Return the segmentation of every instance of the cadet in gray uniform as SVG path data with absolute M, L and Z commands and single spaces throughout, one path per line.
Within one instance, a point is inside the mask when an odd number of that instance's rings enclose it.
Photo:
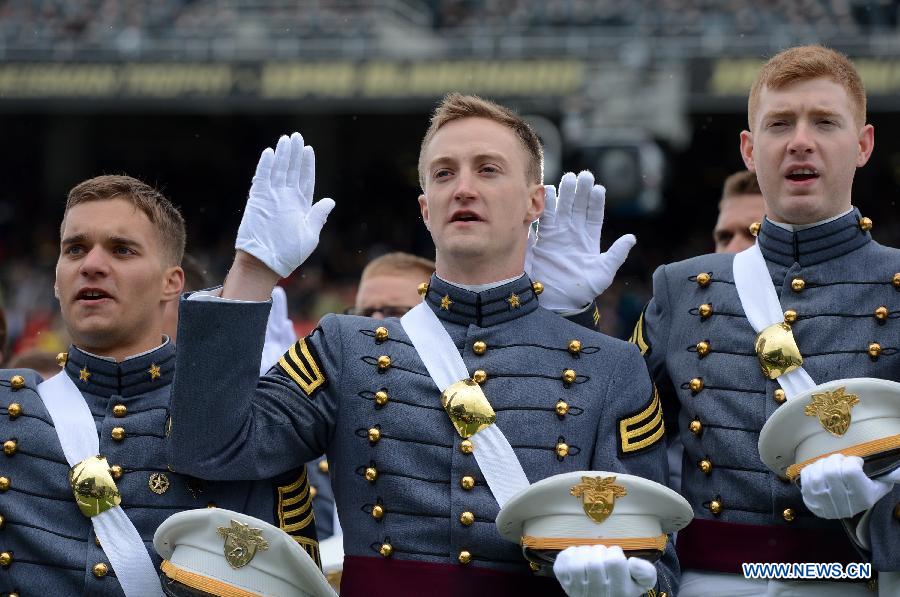
M 77 439 L 98 435 L 98 453 L 106 459 L 109 477 L 79 475 L 77 481 L 98 496 L 105 480 L 113 482 L 122 502 L 119 506 L 135 529 L 136 545 L 122 546 L 123 534 L 116 531 L 101 542 L 95 531 L 95 520 L 80 512 L 68 476 L 70 465 L 59 438 L 72 423 L 68 417 L 54 418 L 42 398 L 53 398 L 35 372 L 28 370 L 0 370 L 0 405 L 4 456 L 0 472 L 0 590 L 1 594 L 80 595 L 159 595 L 158 558 L 151 546 L 154 531 L 171 514 L 186 509 L 218 506 L 247 512 L 286 528 L 313 555 L 317 554 L 308 483 L 302 467 L 272 481 L 224 483 L 203 481 L 168 470 L 164 450 L 175 361 L 175 346 L 161 333 L 164 302 L 178 299 L 183 280 L 179 264 L 184 245 L 184 224 L 179 213 L 161 194 L 139 181 L 125 176 L 103 176 L 80 183 L 70 192 L 61 233 L 62 239 L 56 282 L 61 311 L 74 345 L 58 358 L 66 384 L 75 394 L 64 397 L 86 404 L 87 427 L 69 429 Z M 139 551 L 122 560 L 130 579 L 123 579 L 113 560 L 129 547 Z M 133 583 L 129 592 L 128 581 L 149 576 L 151 583 Z M 90 499 L 89 491 L 80 493 L 79 500 Z
M 750 97 L 750 130 L 742 133 L 742 152 L 748 168 L 756 172 L 767 204 L 768 218 L 752 227 L 784 312 L 803 357 L 803 367 L 817 384 L 835 379 L 868 376 L 900 381 L 900 326 L 900 251 L 874 243 L 870 234 L 873 223 L 849 205 L 854 169 L 865 164 L 873 147 L 873 128 L 865 123 L 865 95 L 853 65 L 843 55 L 815 46 L 790 49 L 773 58 L 761 71 Z M 631 338 L 641 349 L 665 404 L 667 417 L 677 415 L 677 426 L 684 448 L 682 492 L 694 506 L 696 519 L 677 535 L 678 556 L 685 571 L 681 595 L 757 594 L 778 596 L 790 583 L 745 580 L 741 575 L 741 562 L 859 562 L 864 558 L 854 551 L 838 521 L 812 515 L 799 488 L 769 471 L 760 459 L 757 444 L 763 423 L 786 399 L 778 379 L 764 377 L 754 348 L 756 333 L 749 323 L 734 284 L 733 255 L 716 253 L 661 267 L 654 273 L 654 294 Z M 870 506 L 871 560 L 878 571 L 900 569 L 900 489 L 894 487 L 890 494 Z M 801 582 L 792 595 L 866 594 L 864 584 Z M 846 490 L 838 477 L 830 480 L 835 502 Z
M 326 452 L 344 537 L 343 595 L 542 595 L 561 593 L 556 580 L 534 576 L 518 547 L 502 541 L 494 525 L 499 497 L 476 459 L 492 447 L 478 438 L 462 439 L 442 406 L 439 391 L 400 320 L 327 315 L 313 333 L 290 349 L 268 375 L 257 381 L 255 367 L 268 307 L 264 301 L 278 277 L 287 275 L 312 252 L 333 201 L 324 199 L 312 205 L 312 151 L 296 133 L 262 155 L 236 244 L 239 250 L 219 298 L 194 295 L 182 301 L 170 454 L 174 469 L 212 479 L 265 478 Z M 542 286 L 522 273 L 529 226 L 543 211 L 545 190 L 540 183 L 540 145 L 531 129 L 510 111 L 475 97 L 450 95 L 437 112 L 423 146 L 423 217 L 437 244 L 437 274 L 420 289 L 425 301 L 418 313 L 432 313 L 488 399 L 513 453 L 507 469 L 520 465 L 530 483 L 557 473 L 587 469 L 629 472 L 664 482 L 666 466 L 660 407 L 638 350 L 557 316 L 538 304 Z M 677 567 L 670 544 L 656 565 L 612 556 L 589 564 L 614 580 L 610 595 L 675 594 Z M 594 178 L 582 175 L 576 203 L 560 201 L 559 220 L 585 220 Z M 639 587 L 627 566 L 649 570 L 659 582 Z M 564 180 L 575 194 L 575 176 Z

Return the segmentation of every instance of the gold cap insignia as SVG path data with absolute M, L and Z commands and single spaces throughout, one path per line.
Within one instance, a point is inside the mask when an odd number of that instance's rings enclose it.
M 441 403 L 459 434 L 463 438 L 467 438 L 472 436 L 496 422 L 496 415 L 478 383 L 471 379 L 465 379 L 457 382 L 448 387 L 441 395 Z
M 627 495 L 627 489 L 615 483 L 616 477 L 591 477 L 583 476 L 580 484 L 573 486 L 570 490 L 571 495 L 582 498 L 584 513 L 596 523 L 602 523 L 610 516 L 614 508 L 616 498 Z
M 798 369 L 802 365 L 803 360 L 789 324 L 780 322 L 763 329 L 756 338 L 755 348 L 763 374 L 769 379 L 775 379 L 784 374 Z
M 810 402 L 805 408 L 804 413 L 808 416 L 817 416 L 823 428 L 833 435 L 839 437 L 845 434 L 851 423 L 851 408 L 860 402 L 858 396 L 851 394 L 845 394 L 845 387 L 840 387 L 831 392 L 825 392 L 811 395 Z
M 269 546 L 267 541 L 263 538 L 261 529 L 251 528 L 248 524 L 244 524 L 232 519 L 230 527 L 219 527 L 216 532 L 225 538 L 224 553 L 226 560 L 231 567 L 235 569 L 241 568 L 250 562 L 255 555 L 257 550 L 267 550 Z

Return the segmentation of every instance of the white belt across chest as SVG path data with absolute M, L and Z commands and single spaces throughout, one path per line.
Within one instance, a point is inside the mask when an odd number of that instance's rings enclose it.
M 141 596 L 162 595 L 160 580 L 141 537 L 133 524 L 119 505 L 120 497 L 105 457 L 99 455 L 99 439 L 95 422 L 83 396 L 67 374 L 62 372 L 38 385 L 37 390 L 52 420 L 66 459 L 70 466 L 69 479 L 77 503 L 83 514 L 90 517 L 96 535 L 126 596 Z
M 411 310 L 401 318 L 401 324 L 426 367 L 441 394 L 442 404 L 461 437 L 471 438 L 475 446 L 473 453 L 490 489 L 501 508 L 516 493 L 529 486 L 529 482 L 516 455 L 505 436 L 496 423 L 496 416 L 479 385 L 471 379 L 459 351 L 436 315 L 426 304 L 422 303 Z
M 784 315 L 768 269 L 757 242 L 749 248 L 735 255 L 733 263 L 733 273 L 736 289 L 748 321 L 757 333 L 756 349 L 764 374 L 771 379 L 777 378 L 788 399 L 817 385 L 802 367 L 802 358 L 793 337 L 790 326 L 784 319 Z

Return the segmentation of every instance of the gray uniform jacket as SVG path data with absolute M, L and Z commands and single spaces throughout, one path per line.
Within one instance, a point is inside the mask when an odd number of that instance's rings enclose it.
M 817 518 L 804 505 L 798 488 L 767 470 L 758 453 L 759 432 L 766 420 L 783 402 L 778 381 L 764 378 L 754 350 L 755 334 L 745 316 L 733 282 L 732 254 L 711 254 L 660 267 L 654 274 L 654 294 L 631 339 L 640 346 L 663 399 L 667 417 L 678 413 L 677 425 L 685 451 L 682 473 L 682 492 L 694 507 L 696 520 L 678 535 L 678 553 L 683 567 L 740 572 L 740 561 L 860 561 L 836 522 Z M 803 366 L 817 383 L 844 378 L 868 376 L 900 381 L 900 251 L 877 244 L 861 224 L 857 210 L 830 223 L 792 233 L 765 220 L 757 238 L 783 309 L 797 312 L 793 331 L 804 360 Z M 896 488 L 875 506 L 870 525 L 875 569 L 900 569 L 900 523 L 892 513 L 900 498 L 900 489 Z
M 304 517 L 286 518 L 289 513 L 300 508 L 311 514 L 309 499 L 285 506 L 287 498 L 310 494 L 304 470 L 289 471 L 274 481 L 231 483 L 208 482 L 169 471 L 165 458 L 165 441 L 171 384 L 175 367 L 175 349 L 170 341 L 154 351 L 117 363 L 70 348 L 64 374 L 69 375 L 81 391 L 96 422 L 100 452 L 110 463 L 122 500 L 121 505 L 143 539 L 155 565 L 161 562 L 152 546 L 153 533 L 166 517 L 182 510 L 216 506 L 245 512 L 283 527 Z M 0 457 L 0 551 L 9 554 L 11 562 L 0 569 L 0 592 L 4 594 L 73 596 L 77 595 L 110 596 L 123 594 L 109 560 L 96 542 L 91 521 L 78 510 L 67 477 L 69 468 L 51 420 L 35 387 L 43 380 L 31 370 L 0 370 L 0 435 L 6 456 Z M 313 525 L 308 524 L 292 531 L 314 556 L 317 552 Z M 24 379 L 24 387 L 10 381 L 17 375 Z
M 255 372 L 268 304 L 181 301 L 177 379 L 173 392 L 173 422 L 168 454 L 175 469 L 210 479 L 259 479 L 278 474 L 326 452 L 347 555 L 343 581 L 353 574 L 354 559 L 426 562 L 466 569 L 485 568 L 520 575 L 532 574 L 518 547 L 501 539 L 494 522 L 499 509 L 472 454 L 468 452 L 440 404 L 440 394 L 396 318 L 381 321 L 351 316 L 326 316 L 311 335 L 298 343 L 260 380 Z M 433 277 L 426 294 L 427 305 L 435 311 L 459 350 L 470 373 L 485 372 L 484 392 L 498 415 L 497 422 L 512 446 L 530 482 L 563 472 L 592 469 L 635 474 L 665 483 L 666 467 L 662 422 L 640 436 L 621 438 L 618 422 L 642 412 L 653 403 L 652 385 L 638 350 L 626 343 L 594 332 L 541 308 L 526 275 L 508 284 L 477 294 L 459 288 Z M 660 586 L 672 595 L 677 569 L 671 545 L 659 565 Z M 638 429 L 658 414 L 655 409 L 631 426 Z M 575 371 L 571 384 L 562 380 L 567 369 Z M 472 555 L 468 564 L 459 563 L 462 550 Z M 569 346 L 575 338 L 581 342 L 579 351 Z M 388 333 L 383 338 L 375 332 L 382 325 Z

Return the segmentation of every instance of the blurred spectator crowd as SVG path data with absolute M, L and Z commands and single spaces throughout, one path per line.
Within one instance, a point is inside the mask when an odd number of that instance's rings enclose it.
M 852 35 L 897 31 L 900 0 L 637 0 L 626 2 L 615 0 L 159 0 L 150 3 L 136 0 L 0 0 L 0 47 L 49 48 L 69 43 L 81 47 L 103 47 L 125 52 L 138 49 L 143 41 L 166 39 L 213 39 L 230 36 L 261 39 L 330 36 L 349 38 L 376 34 L 378 24 L 392 20 L 406 26 L 457 33 L 462 29 L 483 31 L 503 29 L 528 31 L 578 27 L 620 28 L 634 35 L 673 36 L 694 36 L 715 33 L 741 35 L 784 33 L 799 35 L 815 34 Z

